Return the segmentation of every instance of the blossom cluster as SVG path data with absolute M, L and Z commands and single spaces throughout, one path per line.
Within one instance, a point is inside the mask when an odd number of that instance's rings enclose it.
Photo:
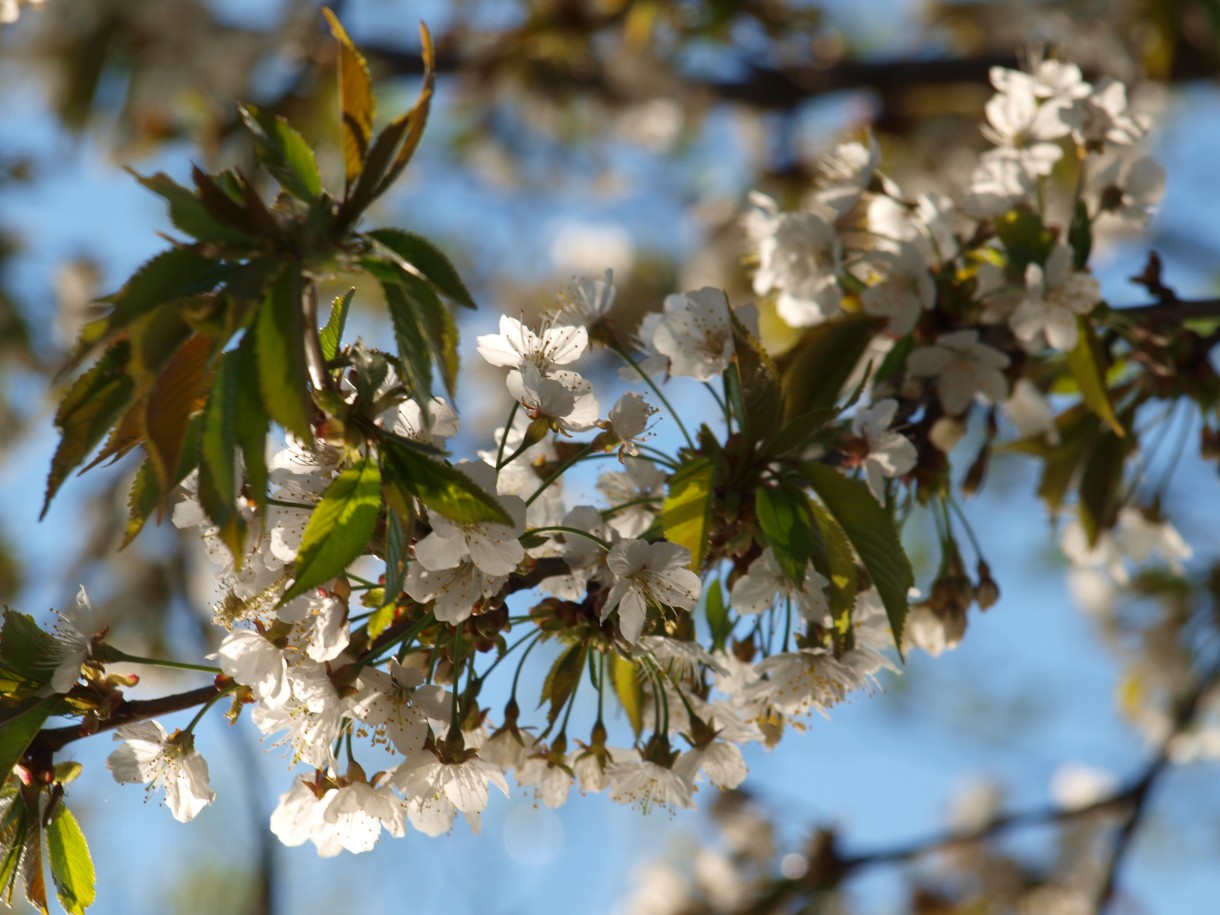
M 1089 339 L 1088 317 L 1107 308 L 1088 266 L 1090 227 L 1104 215 L 1142 222 L 1161 189 L 1159 166 L 1125 155 L 1148 129 L 1117 82 L 1088 83 L 1071 63 L 1041 59 L 1027 73 L 995 68 L 983 135 L 989 144 L 963 193 L 908 196 L 880 170 L 881 150 L 873 139 L 843 143 L 820 163 L 818 184 L 798 210 L 756 191 L 742 220 L 757 303 L 733 303 L 724 290 L 707 287 L 669 296 L 632 328 L 622 327 L 613 275 L 578 281 L 538 320 L 507 316 L 476 342 L 482 360 L 504 372 L 508 418 L 469 460 L 448 460 L 461 427 L 452 403 L 416 398 L 383 357 L 354 343 L 332 380 L 349 411 L 368 410 L 359 440 L 319 429 L 316 445 L 292 440 L 268 462 L 269 499 L 241 501 L 248 545 L 236 554 L 187 479 L 172 522 L 200 534 L 214 572 L 219 680 L 268 740 L 305 769 L 281 797 L 270 826 L 287 845 L 312 842 L 321 855 L 370 850 L 382 832 L 446 833 L 461 815 L 476 830 L 494 788 L 507 795 L 510 777 L 555 807 L 576 788 L 646 809 L 691 807 L 701 787 L 734 788 L 746 778 L 745 745 L 776 746 L 788 723 L 873 689 L 904 649 L 938 653 L 961 640 L 969 607 L 990 608 L 999 594 L 978 544 L 974 579 L 962 559 L 949 462 L 977 405 L 993 438 L 1000 406 L 1027 450 L 1055 447 L 1065 430 L 1048 400 L 1052 366 Z M 317 588 L 295 589 L 310 526 L 345 471 L 371 457 L 379 434 L 410 444 L 449 472 L 446 492 L 484 492 L 497 509 L 495 520 L 463 513 L 434 493 L 377 516 L 359 559 Z M 163 786 L 174 817 L 192 819 L 214 796 L 191 733 L 144 722 L 120 728 L 111 767 L 117 780 Z M 1064 548 L 1125 575 L 1112 542 L 1178 561 L 1186 552 L 1164 532 L 1154 545 L 1134 505 L 1115 505 L 1112 519 Z M 772 360 L 759 317 L 772 313 L 846 361 L 823 402 L 804 391 L 821 377 L 797 349 Z M 938 531 L 941 566 L 921 598 L 894 527 L 918 509 L 927 509 Z M 49 691 L 66 694 L 95 650 L 85 626 L 64 637 Z M 1068 148 L 1080 177 L 1067 230 L 1053 225 L 1046 189 Z M 537 720 L 523 720 L 517 693 L 526 659 L 540 644 L 551 656 Z M 602 379 L 592 358 L 598 347 L 622 363 L 618 377 Z M 698 396 L 716 409 L 697 426 L 683 421 Z M 586 487 L 577 471 L 605 459 L 614 463 Z M 835 334 L 863 325 L 864 342 Z M 621 705 L 622 719 L 603 714 L 608 703 Z

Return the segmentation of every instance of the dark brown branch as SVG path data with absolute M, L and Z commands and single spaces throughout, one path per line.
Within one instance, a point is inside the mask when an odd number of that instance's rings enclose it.
M 1180 321 L 1214 319 L 1220 319 L 1220 299 L 1202 299 L 1202 300 L 1156 303 L 1138 306 L 1114 308 L 1114 313 L 1131 318 L 1155 318 L 1165 320 Z
M 186 692 L 147 700 L 137 700 L 125 702 L 109 717 L 96 723 L 96 727 L 86 731 L 79 725 L 43 730 L 32 743 L 29 752 L 32 757 L 41 753 L 53 754 L 71 742 L 90 736 L 94 733 L 109 731 L 130 723 L 188 709 L 200 705 L 217 696 L 222 691 L 213 684 Z

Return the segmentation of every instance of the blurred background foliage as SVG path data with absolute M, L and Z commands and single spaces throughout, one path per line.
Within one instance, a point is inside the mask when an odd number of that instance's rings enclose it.
M 445 244 L 484 306 L 479 318 L 545 309 L 568 279 L 614 267 L 620 302 L 643 311 L 676 289 L 721 285 L 736 302 L 750 297 L 737 218 L 746 191 L 758 187 L 791 204 L 809 187 L 817 157 L 842 135 L 872 130 L 884 151 L 885 169 L 910 193 L 965 183 L 983 141 L 977 129 L 992 65 L 1015 66 L 1027 48 L 1046 47 L 1080 64 L 1089 79 L 1105 73 L 1129 82 L 1136 106 L 1159 115 L 1169 137 L 1158 151 L 1170 171 L 1171 200 L 1141 245 L 1157 250 L 1184 293 L 1215 290 L 1220 229 L 1197 212 L 1215 197 L 1215 135 L 1189 132 L 1199 120 L 1220 123 L 1220 1 L 1072 0 L 1057 3 L 890 0 L 861 4 L 783 0 L 447 0 L 341 0 L 332 4 L 369 61 L 386 117 L 411 103 L 421 74 L 416 21 L 425 18 L 436 41 L 439 81 L 431 125 L 408 180 L 378 204 L 377 221 L 417 229 Z M 319 150 L 324 173 L 339 173 L 335 52 L 313 0 L 46 0 L 0 31 L 0 451 L 7 491 L 24 488 L 36 502 L 46 465 L 54 375 L 96 296 L 108 293 L 160 243 L 151 232 L 169 226 L 154 201 L 129 178 L 113 184 L 118 166 L 183 175 L 191 163 L 255 172 L 251 147 L 238 136 L 237 99 L 286 115 Z M 0 601 L 33 610 L 61 601 L 83 580 L 114 631 L 139 654 L 199 653 L 211 628 L 192 602 L 190 546 L 165 524 L 120 553 L 128 466 L 72 482 L 40 535 L 20 499 L 0 508 Z M 912 912 L 1061 911 L 1021 894 L 1078 861 L 1084 839 L 1065 830 L 1060 851 L 1032 869 L 981 845 L 958 862 L 959 879 L 910 886 Z M 814 832 L 793 865 L 778 845 L 732 845 L 733 820 L 753 802 L 735 797 L 716 807 L 724 856 L 758 856 L 760 896 L 719 900 L 706 889 L 688 897 L 689 911 L 839 911 L 824 893 L 858 864 L 820 883 L 807 876 L 833 845 L 829 833 Z M 1012 728 L 1047 712 L 1028 692 L 995 697 L 933 677 L 898 682 L 888 702 L 907 712 L 956 717 L 956 727 L 983 735 L 997 720 Z M 1156 626 L 1216 628 L 1205 590 L 1183 596 L 1149 582 L 1133 603 L 1179 608 L 1151 626 L 1137 613 L 1112 617 L 1098 637 L 1113 649 L 1117 665 L 1158 664 L 1165 673 L 1184 660 L 1148 654 Z M 208 858 L 185 884 L 167 905 L 175 911 L 237 911 L 236 895 L 254 912 L 271 906 L 271 855 L 263 848 L 263 868 L 227 878 L 221 896 Z M 1143 257 L 1112 238 L 1117 277 L 1138 273 Z M 793 342 L 764 312 L 764 332 L 775 351 Z M 480 400 L 465 415 L 471 429 L 495 413 Z M 1174 185 L 1197 205 L 1171 208 Z M 1130 286 L 1117 304 L 1140 303 L 1140 290 Z M 701 851 L 686 856 L 694 886 Z M 482 389 L 475 373 L 463 381 L 467 395 Z

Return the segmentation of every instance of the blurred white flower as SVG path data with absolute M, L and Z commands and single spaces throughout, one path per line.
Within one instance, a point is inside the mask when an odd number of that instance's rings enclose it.
M 1035 263 L 1029 264 L 1025 273 L 1026 297 L 1009 318 L 1009 324 L 1019 340 L 1038 349 L 1043 336 L 1051 348 L 1066 352 L 1074 347 L 1078 338 L 1077 316 L 1088 314 L 1100 302 L 1100 285 L 1092 275 L 1073 269 L 1073 250 L 1065 244 L 1056 245 L 1043 267 Z
M 1003 400 L 1008 392 L 1008 385 L 1001 370 L 1009 365 L 1009 356 L 979 341 L 977 330 L 969 329 L 940 336 L 934 345 L 916 348 L 908 357 L 907 368 L 913 376 L 935 378 L 939 397 L 946 412 L 952 415 L 962 414 L 976 397 L 986 403 L 994 403 Z
M 778 290 L 777 308 L 781 318 L 794 328 L 815 325 L 838 313 L 841 305 L 842 294 L 838 281 L 842 268 L 841 243 L 835 225 L 836 211 L 822 203 L 804 211 L 780 213 L 774 199 L 753 191 L 749 198 L 752 209 L 747 212 L 743 220 L 747 235 L 757 251 L 759 263 L 753 279 L 753 287 L 756 294 L 761 296 Z

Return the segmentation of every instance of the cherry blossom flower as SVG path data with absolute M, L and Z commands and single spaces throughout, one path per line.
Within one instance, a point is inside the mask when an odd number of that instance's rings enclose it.
M 515 571 L 525 554 L 519 540 L 525 526 L 525 508 L 523 500 L 515 496 L 500 496 L 500 505 L 513 521 L 512 526 L 493 522 L 456 523 L 435 512 L 430 514 L 432 532 L 415 545 L 415 558 L 429 572 L 458 568 L 467 557 L 487 576 L 503 576 Z M 484 462 L 461 462 L 454 466 L 485 491 L 495 491 L 495 469 Z
M 1128 114 L 1128 102 L 1125 84 L 1104 76 L 1093 87 L 1093 91 L 1078 102 L 1078 118 L 1073 131 L 1073 136 L 1077 143 L 1094 148 L 1102 148 L 1107 143 L 1120 146 L 1132 145 L 1142 139 L 1150 126 L 1147 116 Z
M 288 702 L 292 694 L 288 672 L 289 666 L 284 650 L 277 647 L 261 633 L 250 629 L 235 629 L 226 636 L 218 651 L 221 670 L 239 684 L 249 687 L 255 699 L 264 706 L 271 708 L 281 707 Z
M 384 787 L 378 788 L 358 779 L 346 785 L 326 790 L 319 796 L 314 786 L 298 777 L 289 791 L 281 795 L 276 808 L 271 815 L 270 828 L 283 844 L 293 847 L 312 841 L 321 857 L 332 857 L 345 850 L 354 853 L 369 852 L 375 845 L 383 828 L 393 836 L 400 837 L 405 834 L 405 805 Z
M 1093 177 L 1092 183 L 1100 199 L 1099 212 L 1109 213 L 1138 225 L 1146 224 L 1152 210 L 1160 201 L 1164 194 L 1165 180 L 1165 169 L 1156 161 L 1147 157 L 1130 160 L 1125 160 L 1115 157 Z
M 62 695 L 71 691 L 81 677 L 81 668 L 90 655 L 94 630 L 92 606 L 84 587 L 80 586 L 76 596 L 75 604 L 66 611 L 58 612 L 48 656 L 42 663 L 42 667 L 53 667 L 50 680 L 40 691 L 40 695 Z
M 667 474 L 650 461 L 639 457 L 624 459 L 622 472 L 610 471 L 599 474 L 597 488 L 606 498 L 611 508 L 608 518 L 608 523 L 618 535 L 627 538 L 639 537 L 650 527 L 656 515 L 654 508 L 659 507 L 660 501 L 664 496 Z
M 177 731 L 170 736 L 157 721 L 147 720 L 124 725 L 115 731 L 115 739 L 124 743 L 107 758 L 107 765 L 118 783 L 145 783 L 149 790 L 162 787 L 166 793 L 166 803 L 175 819 L 180 822 L 192 821 L 216 796 L 210 789 L 207 763 L 195 749 L 192 733 Z
M 853 418 L 851 427 L 854 434 L 865 438 L 869 450 L 863 461 L 867 485 L 879 502 L 884 503 L 886 478 L 893 478 L 911 471 L 917 462 L 917 451 L 914 445 L 904 436 L 890 428 L 898 407 L 897 401 L 887 398 L 857 412 Z
M 653 603 L 684 609 L 691 609 L 699 597 L 701 586 L 699 576 L 689 570 L 690 553 L 686 548 L 666 541 L 652 543 L 633 539 L 617 542 L 607 556 L 607 565 L 616 578 L 601 610 L 601 617 L 604 621 L 614 609 L 619 609 L 620 631 L 628 642 L 635 643 L 643 630 L 648 604 Z
M 938 338 L 936 344 L 917 348 L 908 356 L 907 367 L 913 376 L 935 378 L 939 397 L 944 408 L 949 414 L 956 415 L 965 411 L 973 399 L 979 398 L 988 404 L 1002 400 L 1007 396 L 1008 387 L 1002 371 L 1011 362 L 1007 355 L 979 341 L 977 330 L 969 329 L 946 334 Z
M 870 278 L 875 280 L 861 293 L 860 300 L 866 314 L 888 319 L 890 332 L 902 337 L 913 330 L 923 311 L 932 309 L 936 296 L 935 282 L 928 270 L 925 256 L 912 244 L 898 243 L 893 251 L 879 250 L 871 253 L 867 260 Z
M 720 740 L 713 740 L 705 746 L 692 748 L 682 754 L 674 763 L 673 771 L 687 783 L 693 784 L 700 773 L 706 781 L 718 788 L 727 790 L 738 787 L 749 773 L 740 748 L 736 744 Z
M 635 392 L 628 392 L 623 394 L 609 413 L 608 422 L 611 430 L 620 443 L 620 458 L 624 455 L 638 456 L 638 445 L 649 438 L 648 431 L 650 419 L 658 412 L 657 408 L 647 403 L 641 395 Z
M 588 332 L 584 327 L 561 324 L 546 323 L 537 334 L 519 320 L 503 315 L 500 320 L 500 333 L 477 337 L 478 352 L 492 365 L 519 369 L 527 363 L 533 363 L 544 377 L 557 367 L 575 362 L 586 350 L 588 343 Z
M 829 611 L 829 602 L 825 589 L 831 582 L 810 566 L 806 569 L 803 587 L 798 588 L 781 568 L 772 547 L 768 546 L 750 566 L 747 572 L 735 581 L 730 592 L 730 599 L 734 608 L 738 613 L 750 615 L 761 613 L 771 608 L 777 601 L 785 599 L 794 602 L 806 618 L 818 621 Z
M 489 786 L 496 786 L 507 798 L 509 788 L 503 772 L 499 767 L 472 754 L 461 762 L 443 762 L 430 753 L 425 752 L 409 758 L 396 768 L 390 778 L 391 783 L 410 798 L 421 800 L 426 805 L 430 801 L 444 798 L 462 813 L 480 813 L 489 801 Z
M 818 168 L 821 178 L 821 185 L 815 195 L 817 201 L 829 207 L 838 215 L 843 215 L 853 208 L 860 197 L 872 182 L 880 162 L 881 149 L 870 131 L 867 137 L 867 144 L 856 141 L 841 142 L 831 153 L 819 159 Z
M 1072 109 L 1069 104 L 1056 100 L 1039 100 L 1031 83 L 1025 80 L 1001 79 L 1003 89 L 990 99 L 985 107 L 988 124 L 981 129 L 986 138 L 997 146 L 1005 149 L 1031 176 L 1047 176 L 1062 155 L 1062 148 L 1053 141 L 1066 136 L 1071 132 L 1071 126 L 1064 114 Z M 993 68 L 993 75 L 1001 68 Z
M 420 403 L 414 399 L 406 399 L 389 412 L 389 428 L 396 434 L 442 450 L 446 440 L 458 434 L 460 430 L 460 419 L 452 406 L 441 397 L 432 397 L 428 404 L 428 412 L 426 418 Z
M 984 219 L 1000 215 L 1020 206 L 1028 205 L 1033 199 L 1036 191 L 1036 176 L 1028 170 L 1019 155 L 1008 149 L 997 149 L 984 154 L 971 176 L 970 183 L 962 202 L 962 211 L 975 219 Z
M 434 601 L 433 612 L 438 620 L 454 625 L 464 621 L 472 615 L 475 605 L 497 593 L 507 580 L 507 575 L 489 575 L 468 558 L 461 558 L 454 567 L 431 571 L 418 561 L 409 567 L 404 589 L 409 596 L 420 602 Z
M 692 785 L 675 770 L 642 760 L 611 762 L 605 770 L 609 781 L 610 797 L 614 802 L 636 806 L 646 813 L 654 806 L 694 809 L 694 805 L 691 797 Z
M 1059 433 L 1054 421 L 1055 417 L 1048 399 L 1034 383 L 1024 377 L 1015 383 L 1011 394 L 1001 405 L 1006 416 L 1016 428 L 1018 437 L 1022 439 L 1040 436 L 1049 444 L 1056 446 L 1059 442 Z
M 707 382 L 723 373 L 731 362 L 734 352 L 734 345 L 728 300 L 723 291 L 706 287 L 696 291 L 666 297 L 663 310 L 652 331 L 651 342 L 656 351 L 668 359 L 671 374 Z
M 842 268 L 841 244 L 835 225 L 836 211 L 818 202 L 810 209 L 797 212 L 780 213 L 774 199 L 753 191 L 749 198 L 752 208 L 744 219 L 746 233 L 756 249 L 759 262 L 753 281 L 754 292 L 760 296 L 778 290 L 777 308 L 781 318 L 794 328 L 816 325 L 839 312 L 842 296 L 838 281 Z
M 1077 316 L 1089 313 L 1100 302 L 1100 287 L 1096 279 L 1090 275 L 1073 269 L 1071 247 L 1058 244 L 1047 259 L 1045 267 L 1032 262 L 1026 269 L 1026 297 L 1009 318 L 1014 334 L 1025 343 L 1035 345 L 1043 336 L 1052 348 L 1062 351 L 1073 349 L 1078 337 Z
M 546 418 L 556 431 L 566 435 L 587 430 L 596 423 L 601 408 L 593 394 L 592 384 L 576 372 L 555 370 L 545 377 L 533 363 L 527 363 L 519 370 L 510 371 L 506 379 L 506 384 L 510 394 L 523 406 L 531 419 Z
M 603 280 L 592 280 L 581 278 L 574 279 L 571 287 L 561 298 L 561 307 L 558 317 L 559 322 L 592 328 L 604 321 L 612 307 L 615 299 L 616 290 L 613 284 L 613 271 L 606 268 Z
M 375 727 L 401 753 L 408 756 L 423 749 L 430 730 L 430 721 L 446 721 L 450 713 L 450 694 L 439 686 L 423 684 L 423 674 L 415 668 L 405 667 L 396 660 L 390 659 L 387 671 L 367 668 L 361 672 L 359 683 L 360 691 L 350 707 L 353 716 Z

